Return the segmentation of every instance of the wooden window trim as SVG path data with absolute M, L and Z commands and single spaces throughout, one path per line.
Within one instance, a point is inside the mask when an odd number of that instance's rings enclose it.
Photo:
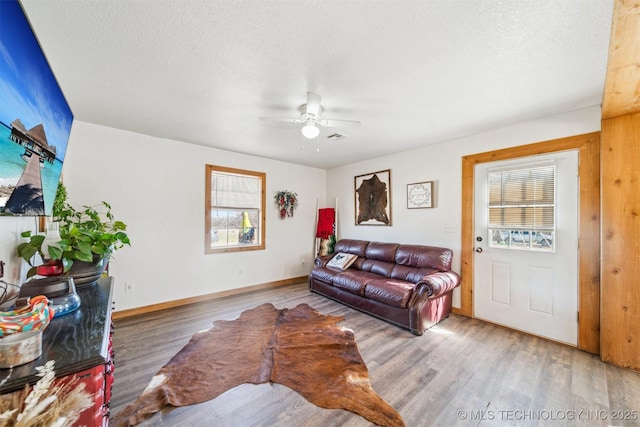
M 266 222 L 266 173 L 207 164 L 205 167 L 205 230 L 204 234 L 205 238 L 205 254 L 220 253 L 240 252 L 256 250 L 264 250 L 266 246 L 265 236 Z M 233 174 L 254 176 L 260 178 L 262 184 L 261 188 L 260 227 L 260 244 L 243 247 L 211 248 L 211 215 L 210 211 L 211 205 L 211 174 L 213 171 Z

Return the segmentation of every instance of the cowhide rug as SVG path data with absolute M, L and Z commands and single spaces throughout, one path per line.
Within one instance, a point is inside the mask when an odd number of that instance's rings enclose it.
M 204 402 L 244 383 L 260 384 L 270 382 L 281 384 L 293 389 L 312 403 L 323 408 L 349 410 L 380 426 L 404 426 L 404 422 L 398 412 L 379 397 L 370 384 L 367 368 L 359 353 L 352 331 L 335 325 L 345 318 L 323 315 L 306 304 L 301 304 L 292 309 L 277 309 L 271 304 L 264 304 L 244 312 L 235 321 L 216 321 L 212 329 L 195 334 L 187 345 L 160 369 L 140 396 L 117 415 L 112 421 L 113 426 L 135 426 L 167 405 L 182 406 Z

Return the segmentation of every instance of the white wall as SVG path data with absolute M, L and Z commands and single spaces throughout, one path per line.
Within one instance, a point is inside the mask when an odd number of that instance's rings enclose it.
M 110 265 L 110 273 L 116 279 L 115 310 L 121 310 L 306 275 L 312 263 L 316 198 L 325 192 L 325 171 L 271 160 L 128 132 L 81 122 L 74 122 L 63 172 L 63 179 L 73 205 L 93 205 L 103 200 L 109 202 L 116 217 L 127 224 L 132 246 L 118 251 Z M 267 173 L 266 198 L 266 250 L 204 255 L 204 201 L 205 167 L 207 163 Z M 299 205 L 293 217 L 281 221 L 272 197 L 276 192 L 285 189 L 299 193 Z M 125 293 L 125 283 L 133 283 L 133 291 Z
M 327 170 L 327 200 L 338 198 L 338 238 L 350 238 L 402 243 L 423 244 L 446 247 L 454 250 L 453 269 L 460 273 L 461 229 L 461 158 L 466 155 L 586 133 L 600 130 L 600 107 L 593 107 L 508 127 L 481 134 L 426 146 L 419 149 Z M 391 169 L 392 226 L 355 225 L 354 177 L 359 175 Z M 407 209 L 406 184 L 434 180 L 435 207 L 430 209 Z M 454 307 L 460 307 L 459 288 L 454 294 Z M 445 227 L 456 230 L 452 232 L 445 231 Z
M 29 267 L 27 264 L 15 255 L 16 249 L 19 244 L 25 241 L 20 235 L 20 233 L 27 230 L 35 231 L 37 227 L 38 219 L 35 217 L 0 216 L 0 260 L 5 261 L 4 276 L 1 280 L 11 285 L 7 285 L 2 284 L 2 288 L 7 286 L 7 290 L 17 292 L 18 288 L 12 285 L 19 285 L 23 282 Z

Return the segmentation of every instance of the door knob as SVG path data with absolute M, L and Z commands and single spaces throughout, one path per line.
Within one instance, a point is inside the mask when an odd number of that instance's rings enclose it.
M 475 252 L 480 253 L 484 252 L 482 251 L 484 250 L 480 247 L 476 247 L 478 248 L 475 248 Z

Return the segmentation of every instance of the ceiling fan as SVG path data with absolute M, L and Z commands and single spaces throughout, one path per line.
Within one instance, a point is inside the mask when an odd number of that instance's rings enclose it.
M 357 121 L 344 120 L 326 119 L 321 118 L 323 110 L 321 103 L 321 97 L 315 93 L 307 92 L 307 102 L 299 107 L 300 116 L 296 118 L 279 118 L 259 117 L 260 120 L 267 121 L 272 121 L 285 122 L 305 125 L 301 129 L 302 135 L 309 139 L 316 138 L 319 134 L 320 130 L 317 126 L 328 127 L 359 127 L 361 123 Z

